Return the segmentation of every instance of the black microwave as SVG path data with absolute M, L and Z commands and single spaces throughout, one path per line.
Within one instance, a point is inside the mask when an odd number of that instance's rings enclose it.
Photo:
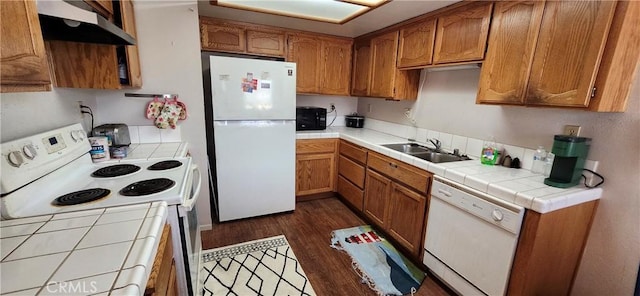
M 327 111 L 325 108 L 302 106 L 304 107 L 296 107 L 296 131 L 307 130 L 326 130 L 326 117 Z

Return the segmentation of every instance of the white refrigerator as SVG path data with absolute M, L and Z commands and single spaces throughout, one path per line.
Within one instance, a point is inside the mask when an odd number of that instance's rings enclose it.
M 295 210 L 295 145 L 296 63 L 215 56 L 210 56 L 211 86 L 213 115 L 218 218 L 220 222 Z

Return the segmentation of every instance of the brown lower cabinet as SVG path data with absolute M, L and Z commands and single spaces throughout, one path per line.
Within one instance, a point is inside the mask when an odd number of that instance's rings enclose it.
M 364 204 L 364 193 L 367 156 L 367 150 L 344 140 L 341 140 L 339 144 L 338 174 L 337 191 L 344 201 L 358 211 L 362 213 Z
M 164 226 L 158 249 L 147 284 L 144 295 L 152 295 L 156 296 L 167 295 L 177 295 L 176 271 L 175 262 L 173 256 L 173 252 L 170 226 L 168 224 Z
M 363 211 L 365 216 L 378 226 L 387 232 L 400 246 L 404 248 L 415 258 L 419 258 L 422 253 L 425 229 L 425 225 L 429 195 L 429 189 L 433 175 L 425 171 L 376 153 L 370 152 L 368 157 Z
M 296 145 L 296 196 L 302 196 L 336 191 L 335 190 L 336 176 L 336 145 L 337 141 L 334 139 L 309 139 L 307 140 L 297 140 Z
M 340 140 L 339 151 L 337 193 L 352 209 L 363 216 L 366 221 L 384 232 L 405 255 L 414 262 L 421 262 L 430 200 L 430 190 L 433 174 L 402 162 L 368 150 L 345 140 Z M 515 255 L 508 288 L 508 295 L 569 295 L 583 252 L 597 207 L 599 201 L 592 201 L 548 213 L 542 214 L 529 210 L 526 211 Z M 360 185 L 360 179 L 364 177 L 364 186 Z

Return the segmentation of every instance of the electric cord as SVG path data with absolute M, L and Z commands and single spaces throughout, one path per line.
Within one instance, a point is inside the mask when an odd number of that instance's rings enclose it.
M 87 106 L 83 105 L 80 105 L 82 115 L 83 114 L 89 114 L 91 117 L 91 129 L 89 133 L 90 136 L 93 136 L 94 122 L 94 115 L 91 108 Z M 82 109 L 87 109 L 90 111 L 86 111 Z
M 593 186 L 587 185 L 587 177 L 583 174 L 582 176 L 584 180 L 584 183 L 585 187 L 590 188 L 594 188 L 599 186 L 603 184 L 605 180 L 605 178 L 601 175 L 589 169 L 584 169 L 582 170 L 587 171 L 600 178 L 601 180 L 600 182 Z
M 333 126 L 332 125 L 336 119 L 337 117 L 337 109 L 334 107 L 332 111 L 328 112 L 329 113 L 335 113 L 333 120 L 331 122 L 327 127 Z

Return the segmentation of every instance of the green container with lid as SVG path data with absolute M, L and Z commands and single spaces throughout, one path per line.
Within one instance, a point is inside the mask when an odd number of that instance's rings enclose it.
M 561 135 L 554 135 L 554 143 L 552 148 L 552 152 L 555 156 L 550 175 L 550 176 L 543 181 L 547 185 L 560 188 L 568 188 L 579 184 L 580 182 L 584 166 L 589 150 L 591 142 L 590 138 Z

